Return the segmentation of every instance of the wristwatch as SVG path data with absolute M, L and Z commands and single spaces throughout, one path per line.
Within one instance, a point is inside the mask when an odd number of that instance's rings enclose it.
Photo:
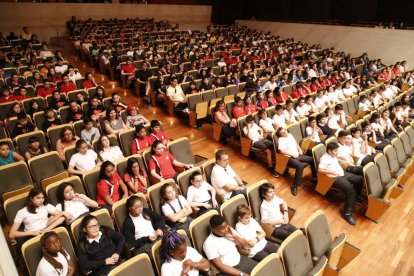
M 239 276 L 244 276 L 244 273 L 241 271 L 240 270 Z

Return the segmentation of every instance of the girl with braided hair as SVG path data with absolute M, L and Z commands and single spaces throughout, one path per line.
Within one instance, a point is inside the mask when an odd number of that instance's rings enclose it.
M 174 229 L 170 229 L 163 236 L 160 250 L 161 268 L 161 276 L 194 276 L 199 275 L 199 271 L 209 271 L 210 267 L 209 261 L 201 256 L 194 248 L 187 246 L 186 242 L 183 236 L 178 233 Z
M 76 266 L 72 260 L 71 260 L 69 255 L 62 246 L 59 236 L 56 232 L 51 231 L 44 234 L 40 239 L 41 249 L 43 257 L 40 261 L 36 271 L 36 276 L 73 276 L 76 269 Z

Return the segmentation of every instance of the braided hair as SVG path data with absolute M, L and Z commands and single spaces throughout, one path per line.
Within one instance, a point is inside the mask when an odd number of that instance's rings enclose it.
M 186 243 L 186 242 L 183 236 L 178 233 L 175 229 L 169 229 L 163 236 L 160 251 L 160 255 L 161 263 L 170 262 L 171 260 L 171 251 L 175 250 L 177 247 L 181 245 Z
M 46 261 L 50 263 L 58 272 L 63 270 L 63 265 L 60 263 L 47 251 L 46 246 L 47 241 L 50 237 L 54 237 L 59 238 L 58 234 L 56 232 L 52 231 L 50 232 L 46 232 L 40 239 L 41 248 L 42 254 Z M 69 257 L 67 253 L 63 248 L 62 246 L 58 252 L 59 252 L 64 256 L 67 261 Z

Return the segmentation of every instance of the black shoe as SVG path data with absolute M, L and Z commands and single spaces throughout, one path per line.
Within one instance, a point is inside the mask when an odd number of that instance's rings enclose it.
M 272 176 L 278 178 L 280 176 L 278 172 L 277 172 L 273 169 L 271 169 L 270 172 Z
M 289 175 L 289 168 L 286 168 L 284 172 L 283 171 L 283 176 L 288 177 Z
M 316 185 L 318 181 L 317 182 L 317 178 L 312 178 L 312 184 Z
M 297 196 L 297 186 L 292 186 L 291 188 L 291 192 L 293 196 Z
M 352 214 L 343 214 L 343 218 L 350 224 L 352 225 L 356 225 L 357 223 L 353 217 Z

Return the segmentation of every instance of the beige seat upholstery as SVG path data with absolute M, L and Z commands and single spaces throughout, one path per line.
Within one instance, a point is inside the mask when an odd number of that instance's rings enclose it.
M 60 180 L 47 186 L 45 192 L 46 192 L 49 203 L 54 204 L 52 205 L 57 205 L 59 202 L 57 195 L 57 190 L 60 185 L 64 182 L 67 182 L 72 184 L 73 186 L 74 192 L 80 194 L 85 194 L 86 196 L 86 192 L 83 186 L 81 179 L 77 176 L 72 176 L 61 180 Z
M 224 218 L 229 226 L 234 228 L 238 220 L 236 215 L 237 207 L 240 205 L 248 205 L 248 203 L 244 195 L 239 194 L 239 195 L 233 197 L 226 201 L 220 206 L 220 210 L 221 214 Z
M 108 276 L 125 276 L 134 275 L 138 273 L 138 271 L 140 275 L 151 276 L 155 276 L 155 275 L 150 259 L 147 254 L 143 253 L 136 256 L 126 261 L 120 265 L 118 266 L 109 273 Z
M 115 230 L 111 217 L 108 210 L 104 208 L 98 210 L 91 213 L 91 215 L 95 216 L 98 220 L 99 224 L 110 228 L 114 230 Z M 71 232 L 76 245 L 78 243 L 79 235 L 80 231 L 82 231 L 82 229 L 80 229 L 80 226 L 82 219 L 76 219 L 71 225 Z
M 201 169 L 198 167 L 194 167 L 190 169 L 182 172 L 178 175 L 177 180 L 179 187 L 183 196 L 186 197 L 187 197 L 187 191 L 188 189 L 191 185 L 190 181 L 190 177 L 194 172 L 199 171 L 201 174 Z
M 56 151 L 52 151 L 42 155 L 31 158 L 28 162 L 29 167 L 34 181 L 38 187 L 42 187 L 44 189 L 49 184 L 65 178 L 69 176 L 68 172 L 65 169 L 61 161 L 57 152 Z
M 284 271 L 283 265 L 277 253 L 272 253 L 265 258 L 258 264 L 254 268 L 251 273 L 252 276 L 284 276 L 286 275 Z
M 187 164 L 194 164 L 194 166 L 199 166 L 204 163 L 208 159 L 204 157 L 199 155 L 195 155 L 192 150 L 190 143 L 187 137 L 183 137 L 169 142 L 168 145 L 168 149 L 173 156 L 174 156 L 177 161 Z
M 87 193 L 91 199 L 96 200 L 97 194 L 97 183 L 99 179 L 99 174 L 100 170 L 98 167 L 97 169 L 90 171 L 83 175 L 83 182 L 85 186 Z
M 4 201 L 11 196 L 12 196 L 11 192 L 17 191 L 26 187 L 33 187 L 32 183 L 33 184 L 29 170 L 25 162 L 23 161 L 19 161 L 10 164 L 1 166 L 0 169 L 0 177 L 1 181 L 0 190 L 1 199 L 0 200 L 0 204 L 3 204 Z

